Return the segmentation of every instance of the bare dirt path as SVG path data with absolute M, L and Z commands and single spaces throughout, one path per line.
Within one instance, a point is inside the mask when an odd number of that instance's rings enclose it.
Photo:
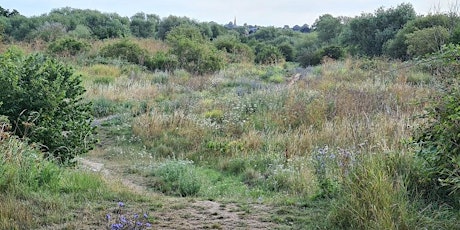
M 187 198 L 163 196 L 151 190 L 146 186 L 145 177 L 135 174 L 126 174 L 118 169 L 124 167 L 113 162 L 90 154 L 87 157 L 79 159 L 80 165 L 83 169 L 100 173 L 107 181 L 117 181 L 134 193 L 161 197 L 161 208 L 154 210 L 148 214 L 155 217 L 155 221 L 150 229 L 272 229 L 276 227 L 273 223 L 269 222 L 269 207 L 256 203 L 251 204 L 233 203 L 224 203 L 206 200 L 200 200 L 197 198 Z

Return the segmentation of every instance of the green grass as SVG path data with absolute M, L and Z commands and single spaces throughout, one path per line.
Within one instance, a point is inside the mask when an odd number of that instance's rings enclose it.
M 139 197 L 128 192 L 121 187 L 110 185 L 97 174 L 76 169 L 62 168 L 42 157 L 42 153 L 32 148 L 25 143 L 12 136 L 0 142 L 0 203 L 0 229 L 35 229 L 41 226 L 48 226 L 71 223 L 76 223 L 75 228 L 86 228 L 78 223 L 81 216 L 72 214 L 85 207 L 95 211 L 96 206 L 116 200 L 136 201 Z

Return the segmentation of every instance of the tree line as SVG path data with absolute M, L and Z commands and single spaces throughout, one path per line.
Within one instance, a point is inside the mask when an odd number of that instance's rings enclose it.
M 51 10 L 49 13 L 38 16 L 26 17 L 22 15 L 17 11 L 0 8 L 0 35 L 4 42 L 41 40 L 48 42 L 53 42 L 64 37 L 76 39 L 93 39 L 124 38 L 131 37 L 156 39 L 166 41 L 168 33 L 175 28 L 181 26 L 191 27 L 199 32 L 204 40 L 213 42 L 215 47 L 228 53 L 246 53 L 244 59 L 263 64 L 279 63 L 284 61 L 297 62 L 304 66 L 319 64 L 324 57 L 339 59 L 347 55 L 371 57 L 383 56 L 394 59 L 407 60 L 438 51 L 446 44 L 460 44 L 460 19 L 457 12 L 441 13 L 425 15 L 417 15 L 411 3 L 406 3 L 387 9 L 379 8 L 373 13 L 366 13 L 353 17 L 334 16 L 330 14 L 324 14 L 317 19 L 311 27 L 305 24 L 302 29 L 286 26 L 282 28 L 245 25 L 241 26 L 234 26 L 223 25 L 213 22 L 200 22 L 186 17 L 170 16 L 162 18 L 155 14 L 148 14 L 140 12 L 130 17 L 123 17 L 116 13 L 103 13 L 96 10 L 65 8 Z

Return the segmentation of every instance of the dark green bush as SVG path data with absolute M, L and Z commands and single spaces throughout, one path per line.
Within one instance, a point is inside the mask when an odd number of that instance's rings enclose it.
M 282 53 L 279 48 L 272 45 L 261 43 L 260 44 L 256 46 L 255 51 L 256 54 L 255 61 L 256 62 L 260 64 L 276 64 L 284 61 L 284 57 Z
M 71 161 L 76 155 L 84 153 L 90 150 L 96 142 L 93 138 L 94 130 L 91 126 L 90 104 L 83 102 L 82 97 L 85 91 L 81 83 L 80 76 L 74 75 L 73 70 L 69 67 L 53 59 L 40 54 L 36 54 L 25 56 L 17 51 L 11 49 L 0 56 L 0 99 L 3 103 L 0 107 L 0 114 L 7 116 L 12 123 L 14 133 L 22 138 L 28 138 L 31 142 L 40 143 L 47 156 L 61 163 Z
M 65 56 L 69 55 L 73 56 L 79 53 L 90 50 L 89 49 L 90 45 L 86 42 L 73 38 L 62 38 L 53 42 L 48 46 L 48 50 L 50 53 Z
M 175 55 L 174 55 L 160 51 L 145 61 L 145 65 L 148 69 L 153 70 L 170 71 L 175 69 L 178 65 L 178 61 Z
M 136 64 L 144 65 L 144 62 L 148 59 L 146 51 L 142 49 L 139 45 L 127 39 L 123 39 L 115 43 L 107 45 L 101 48 L 100 53 L 102 57 L 117 59 L 120 59 Z
M 222 53 L 207 40 L 202 36 L 200 31 L 197 27 L 190 25 L 182 25 L 175 28 L 169 32 L 166 38 L 172 49 L 169 51 L 178 58 L 178 67 L 182 68 L 190 72 L 201 74 L 216 72 L 223 68 L 224 64 L 224 57 Z

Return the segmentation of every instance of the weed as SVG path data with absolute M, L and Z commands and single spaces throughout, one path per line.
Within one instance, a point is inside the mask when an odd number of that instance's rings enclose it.
M 188 161 L 175 161 L 171 160 L 163 163 L 157 167 L 153 169 L 152 174 L 154 177 L 152 187 L 158 190 L 167 194 L 177 195 L 182 196 L 193 196 L 197 194 L 200 190 L 202 183 L 200 178 L 192 162 Z
M 112 213 L 107 213 L 105 217 L 107 222 L 107 229 L 114 230 L 122 230 L 126 229 L 133 230 L 147 229 L 151 229 L 152 225 L 149 220 L 151 219 L 147 213 L 140 215 L 137 213 L 132 213 L 125 209 L 125 204 L 122 202 L 118 202 L 117 208 L 113 209 Z

